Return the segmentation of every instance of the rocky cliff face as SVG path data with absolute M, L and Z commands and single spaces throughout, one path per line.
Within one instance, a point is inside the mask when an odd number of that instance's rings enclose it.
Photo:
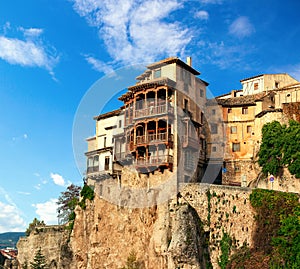
M 42 227 L 37 227 L 31 232 L 30 236 L 21 238 L 17 243 L 18 253 L 17 257 L 19 264 L 20 269 L 27 262 L 29 266 L 34 257 L 37 250 L 41 248 L 43 254 L 46 258 L 50 269 L 61 268 L 70 269 L 70 261 L 72 258 L 72 251 L 69 247 L 68 243 L 69 233 L 64 227 L 60 226 L 40 226 Z
M 93 201 L 87 201 L 85 210 L 77 206 L 76 211 L 76 217 L 72 234 L 70 236 L 63 228 L 39 230 L 30 235 L 27 239 L 23 239 L 18 243 L 20 264 L 32 258 L 37 248 L 41 247 L 43 252 L 50 264 L 49 268 L 60 268 L 75 269 L 79 268 L 94 269 L 102 268 L 119 269 L 124 267 L 130 258 L 142 268 L 153 269 L 169 269 L 182 268 L 187 269 L 210 268 L 210 262 L 213 268 L 219 268 L 218 263 L 221 253 L 220 242 L 225 232 L 233 238 L 237 248 L 245 244 L 251 247 L 253 231 L 255 230 L 255 223 L 253 210 L 249 202 L 250 189 L 199 184 L 187 184 L 181 188 L 181 195 L 173 198 L 164 203 L 145 208 L 132 209 L 109 203 L 97 195 Z

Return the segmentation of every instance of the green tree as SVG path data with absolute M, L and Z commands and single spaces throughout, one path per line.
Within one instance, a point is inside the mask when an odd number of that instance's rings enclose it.
M 278 121 L 274 121 L 270 123 L 265 124 L 262 129 L 262 143 L 258 155 L 259 158 L 258 163 L 262 167 L 262 171 L 266 176 L 269 172 L 274 175 L 278 175 L 281 168 L 286 167 L 289 169 L 290 173 L 294 175 L 298 178 L 300 178 L 300 123 L 291 119 L 289 122 L 289 126 L 281 125 Z
M 72 185 L 68 186 L 66 191 L 62 192 L 57 202 L 58 206 L 57 213 L 58 211 L 58 217 L 63 223 L 67 223 L 70 219 L 70 215 L 73 218 L 74 210 L 79 201 L 81 188 L 82 187 L 71 184 Z
M 31 232 L 36 228 L 34 227 L 40 226 L 44 226 L 46 225 L 43 220 L 41 221 L 36 218 L 34 218 L 32 222 L 29 225 L 25 232 L 26 236 L 29 236 Z
M 137 260 L 136 253 L 133 251 L 132 250 L 127 258 L 126 264 L 124 268 L 123 266 L 122 269 L 140 269 L 142 266 L 142 264 Z
M 47 268 L 47 264 L 45 256 L 42 253 L 41 248 L 39 248 L 36 253 L 34 258 L 33 262 L 30 263 L 32 269 L 45 269 Z
M 283 163 L 287 166 L 291 174 L 295 174 L 297 178 L 300 178 L 300 123 L 296 121 L 292 120 L 289 123 L 289 127 L 286 129 L 284 137 L 284 145 L 283 149 L 284 153 Z
M 277 121 L 273 121 L 273 122 L 265 124 L 262 129 L 262 142 L 258 156 L 259 156 L 258 164 L 262 167 L 262 172 L 266 175 L 269 173 L 277 175 L 279 171 L 282 166 L 283 148 L 284 134 L 284 127 Z

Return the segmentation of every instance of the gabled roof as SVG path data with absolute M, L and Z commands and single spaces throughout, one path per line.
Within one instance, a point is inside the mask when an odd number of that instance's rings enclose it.
M 258 93 L 260 94 L 249 95 L 237 97 L 228 98 L 224 99 L 218 98 L 217 100 L 218 104 L 223 106 L 226 107 L 238 106 L 249 105 L 255 105 L 257 100 L 258 101 L 262 99 L 261 98 L 266 94 L 264 93 Z
M 147 66 L 147 68 L 152 70 L 160 67 L 164 65 L 175 63 L 179 65 L 185 69 L 189 71 L 193 74 L 196 75 L 200 75 L 200 72 L 199 72 L 181 60 L 177 57 L 170 57 L 165 59 L 151 64 Z
M 122 107 L 116 110 L 111 111 L 103 114 L 101 114 L 92 118 L 95 120 L 99 120 L 115 116 L 118 116 L 122 111 L 123 110 Z

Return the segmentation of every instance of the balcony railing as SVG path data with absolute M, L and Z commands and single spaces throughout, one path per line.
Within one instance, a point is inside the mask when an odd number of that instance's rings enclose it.
M 173 134 L 167 134 L 167 132 L 163 132 L 165 133 L 151 134 L 149 134 L 141 136 L 137 136 L 136 139 L 136 145 L 147 144 L 155 143 L 160 142 L 172 142 L 173 140 Z
M 182 140 L 183 142 L 183 144 L 182 144 L 184 148 L 187 147 L 192 147 L 198 149 L 200 146 L 200 141 L 196 138 L 191 137 L 186 135 L 184 135 Z
M 121 160 L 125 159 L 126 153 L 124 152 L 116 152 L 115 155 L 115 160 Z
M 163 105 L 155 106 L 151 106 L 143 109 L 139 109 L 135 110 L 135 118 L 140 118 L 149 116 L 162 114 L 169 113 L 173 114 L 174 113 L 174 109 L 170 105 L 164 104 Z
M 136 162 L 137 165 L 140 166 L 151 166 L 153 165 L 158 166 L 160 165 L 173 163 L 173 156 L 169 155 L 160 155 L 156 156 L 151 156 L 148 158 L 139 158 Z
M 95 172 L 99 172 L 99 166 L 90 166 L 92 167 L 87 167 L 87 174 L 94 173 Z

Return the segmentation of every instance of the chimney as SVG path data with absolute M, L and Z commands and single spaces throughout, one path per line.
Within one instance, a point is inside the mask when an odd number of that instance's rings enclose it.
M 188 56 L 186 62 L 187 60 L 187 66 L 188 64 L 191 68 L 192 64 L 192 57 Z

